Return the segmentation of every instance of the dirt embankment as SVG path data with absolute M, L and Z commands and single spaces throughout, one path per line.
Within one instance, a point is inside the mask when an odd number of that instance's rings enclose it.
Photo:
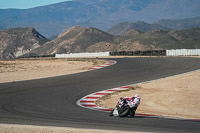
M 97 102 L 99 106 L 105 107 L 108 108 L 114 108 L 116 104 L 120 97 L 134 96 L 134 94 L 138 93 L 141 97 L 141 103 L 137 111 L 137 113 L 153 114 L 158 115 L 170 117 L 186 118 L 193 119 L 200 119 L 200 97 L 199 99 L 200 93 L 200 71 L 196 71 L 196 72 L 189 73 L 159 80 L 141 84 L 139 84 L 132 87 L 135 88 L 128 91 L 121 92 L 106 96 L 101 99 Z

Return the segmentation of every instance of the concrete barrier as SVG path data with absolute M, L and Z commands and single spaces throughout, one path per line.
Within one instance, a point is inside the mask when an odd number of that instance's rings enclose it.
M 171 50 L 166 50 L 166 56 L 200 56 L 200 49 L 173 49 Z
M 94 53 L 77 53 L 63 54 L 56 54 L 55 57 L 58 58 L 69 58 L 84 57 L 99 57 L 106 56 L 110 56 L 110 52 L 98 52 Z
M 56 54 L 55 57 L 58 58 L 67 58 L 90 57 L 94 57 L 111 56 L 200 56 L 200 49 L 174 49 L 170 50 L 155 50 L 139 51 L 126 51 L 110 52 L 104 52 L 88 53 L 78 53 L 62 54 Z

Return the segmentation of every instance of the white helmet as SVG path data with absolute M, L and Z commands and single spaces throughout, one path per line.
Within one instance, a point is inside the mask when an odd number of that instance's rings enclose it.
M 136 93 L 134 97 L 138 98 L 141 97 L 137 94 Z

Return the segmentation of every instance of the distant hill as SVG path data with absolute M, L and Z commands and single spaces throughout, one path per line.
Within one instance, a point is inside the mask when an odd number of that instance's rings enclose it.
M 5 29 L 17 27 L 34 27 L 43 35 L 49 38 L 52 38 L 63 32 L 66 29 L 75 25 L 86 27 L 94 27 L 106 31 L 111 27 L 122 22 L 129 22 L 144 21 L 150 23 L 157 21 L 161 19 L 174 19 L 191 18 L 199 16 L 200 8 L 200 0 L 74 0 L 60 3 L 28 9 L 0 9 L 0 29 Z
M 114 26 L 110 29 L 109 28 L 108 33 L 115 35 L 119 35 L 124 33 L 133 29 L 138 30 L 144 32 L 145 32 L 158 29 L 164 30 L 168 30 L 170 29 L 163 26 L 156 24 L 149 24 L 145 22 L 139 21 L 134 23 L 126 22 L 120 23 Z
M 167 31 L 161 30 L 154 30 L 146 32 L 142 32 L 137 30 L 132 29 L 119 35 L 112 35 L 98 29 L 94 28 L 86 28 L 78 26 L 73 26 L 62 33 L 58 35 L 58 37 L 50 41 L 40 34 L 33 28 L 19 28 L 11 29 L 0 31 L 0 45 L 1 57 L 5 59 L 20 57 L 38 56 L 42 56 L 56 54 L 62 54 L 82 52 L 92 52 L 115 51 L 127 51 L 150 50 L 172 49 L 176 49 L 189 48 L 187 49 L 196 48 L 200 48 L 200 28 L 195 28 L 184 30 L 171 30 Z
M 33 50 L 25 56 L 32 55 L 46 55 L 67 53 L 86 52 L 95 52 L 112 51 L 116 51 L 124 49 L 126 47 L 120 44 L 127 40 L 133 38 L 142 34 L 142 32 L 136 30 L 132 30 L 119 36 L 112 35 L 98 29 L 94 28 L 86 28 L 78 26 L 73 26 L 64 32 L 60 34 L 57 38 L 51 41 L 46 43 L 42 46 L 38 48 Z M 144 49 L 141 43 L 140 45 L 139 43 L 138 47 L 133 47 L 130 49 L 126 49 L 129 50 L 142 50 Z M 150 48 L 146 45 L 145 48 L 151 49 L 152 47 Z
M 158 21 L 153 24 L 158 24 L 158 25 L 172 29 L 175 29 L 180 30 L 193 28 L 198 27 L 200 27 L 200 17 L 196 17 L 194 18 L 188 18 L 175 20 L 171 20 L 167 19 L 169 20 L 163 19 Z
M 172 30 L 169 32 L 168 31 L 168 35 L 169 35 L 174 38 L 181 43 L 181 44 L 182 45 L 177 47 L 184 48 L 189 48 L 187 49 L 192 48 L 196 49 L 198 48 L 199 50 L 200 46 L 200 28 L 191 28 L 193 29 L 189 29 L 180 31 L 176 31 Z
M 68 30 L 62 33 L 55 39 L 51 41 L 46 43 L 41 47 L 32 51 L 31 52 L 30 54 L 42 55 L 46 55 L 58 53 L 62 53 L 81 52 L 85 52 L 88 47 L 97 43 L 104 42 L 109 42 L 113 43 L 114 41 L 114 36 L 100 30 L 93 28 L 85 28 L 77 26 L 75 26 L 68 29 Z
M 185 30 L 176 31 L 174 30 L 167 31 L 159 30 L 154 30 L 147 32 L 142 32 L 135 30 L 131 30 L 126 32 L 121 35 L 112 35 L 97 29 L 93 28 L 85 28 L 77 26 L 74 26 L 61 34 L 54 40 L 46 43 L 40 47 L 32 51 L 28 54 L 42 55 L 46 55 L 58 53 L 66 53 L 87 52 L 91 52 L 114 51 L 126 51 L 149 50 L 167 49 L 186 48 L 200 48 L 200 28 L 196 28 Z
M 171 30 L 169 29 L 180 30 L 189 29 L 193 28 L 200 27 L 200 17 L 196 17 L 194 18 L 189 18 L 173 20 L 167 20 L 163 19 L 156 22 L 152 24 L 147 23 L 145 22 L 139 21 L 134 23 L 128 22 L 126 22 L 120 23 L 114 26 L 108 30 L 108 33 L 115 35 L 119 35 L 132 29 L 134 29 L 145 32 L 158 29 L 163 30 Z
M 139 36 L 143 33 L 145 32 L 143 32 L 135 29 L 131 29 L 127 31 L 120 34 L 120 36 L 124 36 L 135 37 Z
M 14 28 L 0 31 L 0 57 L 6 59 L 15 58 L 25 54 L 29 52 L 34 49 L 39 47 L 48 41 L 50 41 L 47 39 L 39 33 L 33 28 L 29 27 L 30 28 Z
M 192 28 L 194 29 L 181 30 L 177 31 L 173 30 L 167 31 L 160 30 L 156 30 L 144 33 L 137 37 L 129 39 L 122 43 L 120 44 L 129 46 L 132 44 L 137 43 L 147 47 L 151 47 L 154 49 L 185 49 L 183 48 L 192 49 L 199 49 L 200 47 L 200 37 L 199 39 L 200 33 L 200 28 Z

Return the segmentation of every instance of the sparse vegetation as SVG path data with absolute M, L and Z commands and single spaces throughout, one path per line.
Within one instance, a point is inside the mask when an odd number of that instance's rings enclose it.
M 91 52 L 114 51 L 126 51 L 149 50 L 154 50 L 184 48 L 200 48 L 200 39 L 197 38 L 200 36 L 200 28 L 196 28 L 187 30 L 177 31 L 172 31 L 154 30 L 147 32 L 141 32 L 136 30 L 132 30 L 119 36 L 109 34 L 94 28 L 84 28 L 76 26 L 69 29 L 54 40 L 47 43 L 41 47 L 31 51 L 31 54 L 35 54 L 42 55 L 46 54 L 48 55 L 56 53 L 66 53 L 87 52 Z M 178 36 L 181 40 L 176 38 Z M 186 35 L 186 33 L 189 34 L 190 35 Z
M 173 49 L 177 49 L 184 48 L 191 49 L 195 48 L 196 49 L 200 48 L 200 28 L 196 28 L 185 30 L 176 31 L 174 30 L 167 31 L 159 30 L 154 30 L 147 32 L 141 32 L 137 30 L 131 30 L 126 32 L 121 35 L 112 35 L 97 29 L 93 28 L 85 28 L 77 26 L 74 26 L 58 36 L 56 39 L 37 46 L 34 49 L 30 43 L 30 46 L 26 46 L 28 50 L 25 49 L 25 46 L 21 46 L 27 41 L 24 42 L 22 37 L 19 36 L 17 40 L 15 40 L 17 44 L 11 43 L 13 44 L 5 44 L 9 46 L 3 49 L 3 57 L 7 59 L 8 58 L 16 58 L 16 53 L 25 54 L 21 57 L 29 57 L 52 56 L 58 53 L 65 53 L 65 54 L 69 53 L 90 52 L 101 52 L 108 51 L 112 52 L 117 51 L 135 51 L 152 50 Z M 0 40 L 11 41 L 13 39 L 1 37 Z M 22 33 L 28 31 L 24 30 L 19 29 Z M 29 40 L 32 38 L 30 36 Z

